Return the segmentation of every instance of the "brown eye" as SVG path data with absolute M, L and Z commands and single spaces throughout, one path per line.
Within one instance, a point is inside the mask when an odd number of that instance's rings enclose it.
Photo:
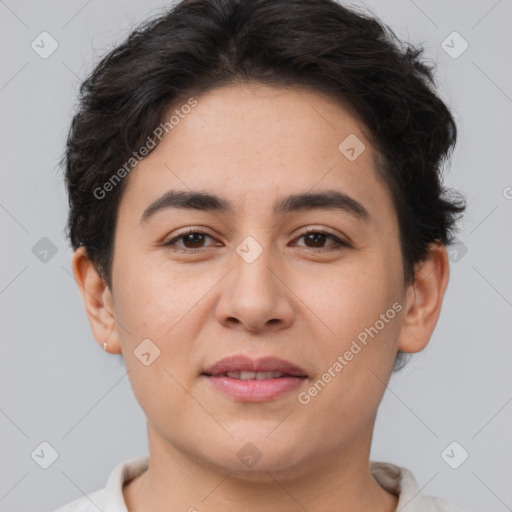
M 304 236 L 306 243 L 307 246 L 316 248 L 321 247 L 323 246 L 327 238 L 326 234 L 320 233 L 311 233 L 309 234 Z M 308 245 L 308 242 L 310 242 L 314 245 Z
M 176 248 L 178 250 L 188 250 L 192 252 L 195 250 L 198 250 L 209 247 L 204 245 L 207 238 L 214 240 L 212 236 L 207 233 L 201 231 L 193 230 L 188 231 L 180 234 L 168 241 L 163 244 L 166 247 Z M 181 241 L 181 244 L 177 243 Z
M 328 232 L 316 230 L 308 230 L 307 232 L 301 235 L 298 239 L 299 240 L 303 238 L 305 242 L 304 246 L 318 252 L 339 249 L 345 247 L 350 247 L 349 243 L 346 243 L 336 236 Z M 326 246 L 325 243 L 329 240 L 335 243 Z
M 183 243 L 187 248 L 200 248 L 204 242 L 204 237 L 206 236 L 202 233 L 189 233 L 191 234 L 182 235 Z

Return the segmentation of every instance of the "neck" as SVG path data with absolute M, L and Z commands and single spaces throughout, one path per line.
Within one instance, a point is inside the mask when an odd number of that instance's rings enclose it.
M 369 449 L 372 435 L 367 443 L 352 442 L 350 448 L 336 453 L 323 454 L 297 468 L 289 468 L 273 471 L 252 472 L 250 476 L 225 469 L 218 468 L 198 460 L 168 444 L 154 431 L 148 427 L 148 435 L 150 451 L 150 464 L 147 470 L 124 487 L 123 492 L 129 512 L 140 512 L 150 510 L 182 510 L 192 512 L 220 512 L 242 508 L 247 512 L 261 512 L 263 506 L 266 512 L 326 510 L 335 510 L 341 512 L 358 512 L 364 510 L 372 510 L 376 512 L 395 512 L 398 498 L 382 488 L 371 474 L 369 466 Z

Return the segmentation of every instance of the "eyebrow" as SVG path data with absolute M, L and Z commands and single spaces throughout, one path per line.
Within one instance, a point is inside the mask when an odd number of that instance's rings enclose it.
M 277 201 L 273 207 L 273 214 L 279 215 L 316 209 L 333 210 L 340 210 L 361 219 L 368 219 L 370 216 L 367 210 L 360 202 L 341 192 L 333 190 L 328 190 L 321 192 L 296 194 L 287 196 Z M 159 211 L 170 209 L 185 209 L 230 214 L 234 212 L 233 205 L 229 200 L 207 193 L 195 191 L 182 191 L 170 190 L 152 203 L 145 209 L 140 218 L 141 223 L 147 222 Z

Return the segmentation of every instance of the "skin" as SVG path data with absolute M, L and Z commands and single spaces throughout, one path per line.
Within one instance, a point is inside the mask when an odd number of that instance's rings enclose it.
M 128 176 L 116 227 L 111 291 L 100 278 L 82 246 L 74 253 L 73 266 L 94 336 L 101 347 L 106 339 L 109 353 L 123 355 L 134 393 L 147 418 L 150 459 L 150 468 L 123 488 L 128 511 L 196 509 L 211 512 L 234 510 L 277 512 L 282 510 L 395 511 L 398 498 L 381 488 L 370 472 L 369 457 L 375 417 L 398 350 L 417 353 L 427 345 L 437 321 L 448 279 L 448 262 L 445 246 L 432 243 L 427 259 L 416 267 L 416 282 L 405 285 L 397 219 L 390 192 L 375 170 L 375 154 L 359 121 L 339 101 L 312 91 L 239 83 L 198 96 L 198 104 Z M 305 369 L 309 377 L 298 390 L 266 402 L 243 403 L 220 393 L 200 374 L 207 365 L 234 354 L 281 357 Z M 272 205 L 285 195 L 321 191 L 341 191 L 361 203 L 369 213 L 367 220 L 345 211 L 318 208 L 274 216 Z M 147 206 L 169 190 L 210 192 L 233 202 L 233 214 L 173 209 L 161 210 L 143 224 L 139 219 Z M 376 322 L 396 302 L 403 308 L 306 406 L 296 396 L 316 382 L 351 345 L 359 333 Z M 355 134 L 367 147 L 352 163 L 337 148 L 349 134 Z M 134 355 L 135 348 L 147 337 L 159 348 L 161 355 L 146 367 Z M 264 249 L 256 260 L 249 264 L 234 250 L 249 235 Z M 236 454 L 249 441 L 263 454 L 251 469 L 242 464 Z M 201 240 L 179 239 L 176 250 L 162 245 L 189 226 L 209 234 Z M 334 240 L 303 236 L 306 228 L 330 232 L 351 246 L 338 246 Z

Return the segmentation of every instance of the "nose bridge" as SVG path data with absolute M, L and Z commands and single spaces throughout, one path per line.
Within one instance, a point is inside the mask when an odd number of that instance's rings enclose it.
M 232 259 L 232 270 L 224 284 L 217 312 L 221 322 L 232 322 L 236 320 L 250 330 L 258 330 L 271 323 L 287 324 L 292 320 L 293 312 L 292 304 L 284 286 L 276 276 L 280 274 L 282 267 L 278 255 L 273 251 L 270 239 L 264 232 L 258 235 L 247 236 L 236 246 Z
M 255 236 L 250 235 L 246 237 L 237 245 L 233 256 L 234 272 L 232 277 L 237 287 L 236 292 L 242 300 L 254 301 L 258 298 L 261 303 L 265 300 L 269 301 L 276 297 L 279 293 L 276 288 L 275 277 L 271 271 L 276 265 L 276 259 L 273 253 L 271 243 L 268 236 L 261 233 Z

